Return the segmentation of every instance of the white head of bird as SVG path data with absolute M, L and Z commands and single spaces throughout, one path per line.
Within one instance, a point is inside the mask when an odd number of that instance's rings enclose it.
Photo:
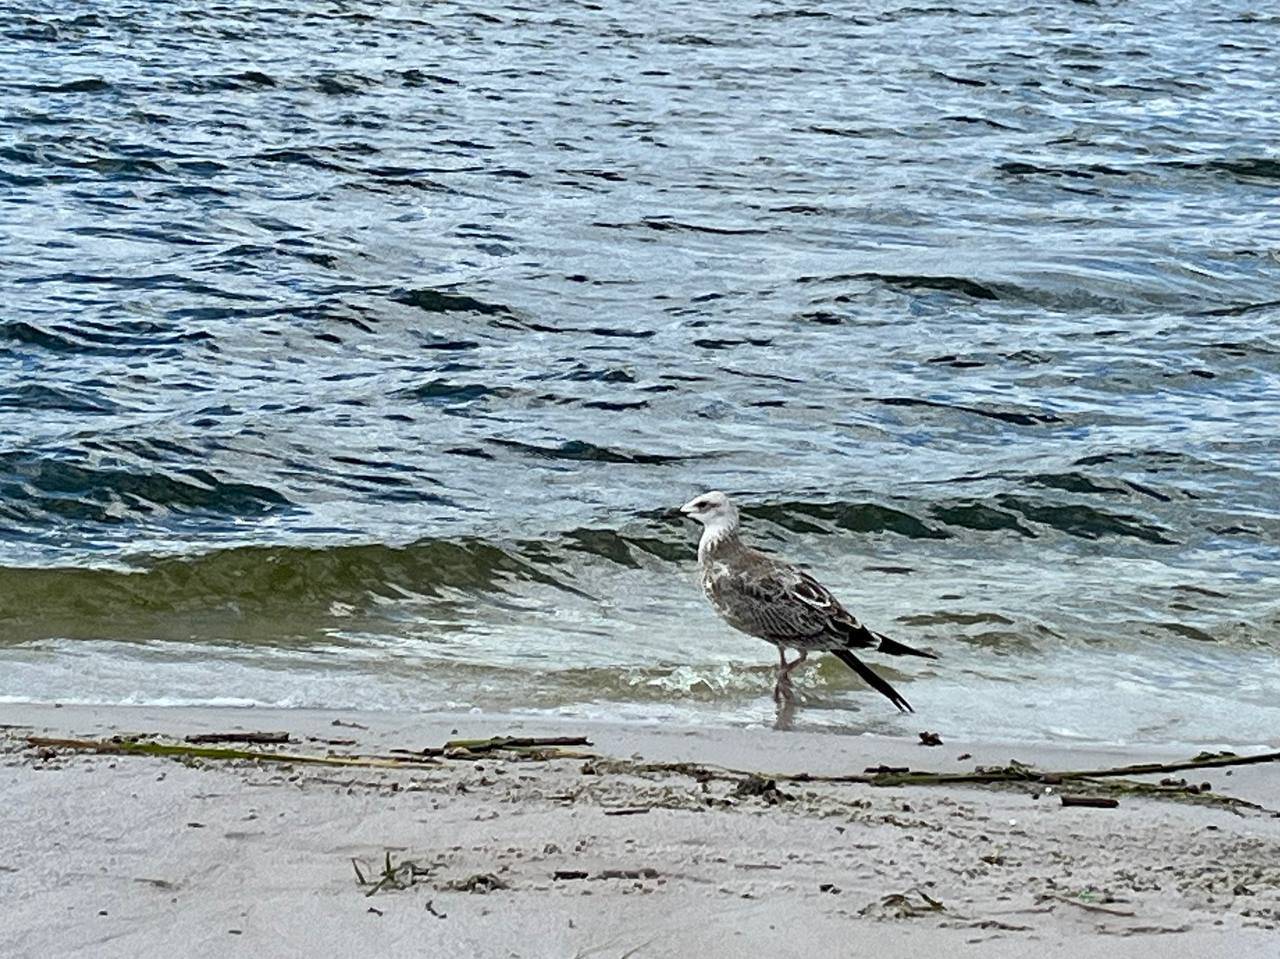
M 692 499 L 679 509 L 682 514 L 702 524 L 704 528 L 699 547 L 700 559 L 723 538 L 735 532 L 738 526 L 739 516 L 737 508 L 722 491 L 710 491 Z

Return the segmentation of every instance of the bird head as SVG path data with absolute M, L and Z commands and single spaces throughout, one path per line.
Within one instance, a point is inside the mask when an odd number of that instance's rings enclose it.
M 731 528 L 736 527 L 738 519 L 737 509 L 725 494 L 719 491 L 711 491 L 695 497 L 680 508 L 682 514 L 708 527 Z

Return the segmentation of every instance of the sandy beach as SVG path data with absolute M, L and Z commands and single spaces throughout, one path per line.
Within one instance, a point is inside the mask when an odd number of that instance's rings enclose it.
M 916 956 L 943 948 L 971 956 L 1136 956 L 1155 948 L 1176 956 L 1274 957 L 1280 934 L 1280 819 L 1253 807 L 1121 794 L 1117 808 L 1064 807 L 1059 792 L 1091 793 L 1078 785 L 885 786 L 786 779 L 781 774 L 841 775 L 880 767 L 959 772 L 1018 761 L 1043 769 L 1077 769 L 1189 758 L 1171 750 L 1114 751 L 949 742 L 934 748 L 903 740 L 750 729 L 682 729 L 467 715 L 445 716 L 290 711 L 4 706 L 0 886 L 7 916 L 0 930 L 0 955 L 73 957 L 434 955 L 492 957 L 845 956 Z M 99 753 L 30 743 L 29 737 L 96 740 L 139 735 L 180 743 L 189 735 L 243 731 L 288 732 L 284 746 L 227 745 L 310 756 L 401 756 L 457 738 L 585 736 L 591 744 L 539 752 L 421 758 L 402 768 Z M 1276 806 L 1280 766 L 1270 763 L 1179 774 L 1239 800 Z M 766 778 L 745 778 L 728 770 L 760 770 Z

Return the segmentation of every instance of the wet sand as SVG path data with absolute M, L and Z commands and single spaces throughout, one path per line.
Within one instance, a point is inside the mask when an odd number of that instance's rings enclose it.
M 1063 807 L 1058 793 L 1084 791 L 1064 785 L 881 787 L 866 784 L 744 780 L 688 767 L 653 769 L 646 764 L 688 763 L 774 773 L 847 774 L 882 765 L 951 772 L 1018 761 L 1048 770 L 1188 759 L 1187 751 L 1074 749 L 952 742 L 936 747 L 870 736 L 574 722 L 512 717 L 294 711 L 4 705 L 0 762 L 0 895 L 8 913 L 0 928 L 0 957 L 171 957 L 422 955 L 459 957 L 918 956 L 942 949 L 982 957 L 1143 955 L 1273 957 L 1280 937 L 1280 819 L 1260 811 L 1122 794 L 1117 809 Z M 536 760 L 501 754 L 410 768 L 310 765 L 86 753 L 29 746 L 27 736 L 98 738 L 129 734 L 184 735 L 237 730 L 288 731 L 290 753 L 374 755 L 496 735 L 589 737 L 591 758 Z M 1177 774 L 1221 793 L 1268 806 L 1280 806 L 1280 763 Z M 390 857 L 393 881 L 375 889 Z

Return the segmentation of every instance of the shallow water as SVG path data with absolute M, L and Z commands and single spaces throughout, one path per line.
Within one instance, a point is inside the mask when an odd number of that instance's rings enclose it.
M 694 534 L 667 511 L 706 487 L 737 493 L 757 540 L 808 565 L 874 627 L 942 654 L 939 663 L 890 663 L 886 671 L 920 713 L 904 720 L 832 661 L 811 672 L 799 725 L 1096 741 L 1263 743 L 1280 727 L 1280 466 L 1280 115 L 1274 65 L 1280 20 L 1245 3 L 860 4 L 857 12 L 779 3 L 583 4 L 10 3 L 1 17 L 0 255 L 8 292 L 0 329 L 0 700 L 275 703 L 319 706 L 516 709 L 687 721 L 770 722 L 770 648 L 717 623 L 692 584 Z

